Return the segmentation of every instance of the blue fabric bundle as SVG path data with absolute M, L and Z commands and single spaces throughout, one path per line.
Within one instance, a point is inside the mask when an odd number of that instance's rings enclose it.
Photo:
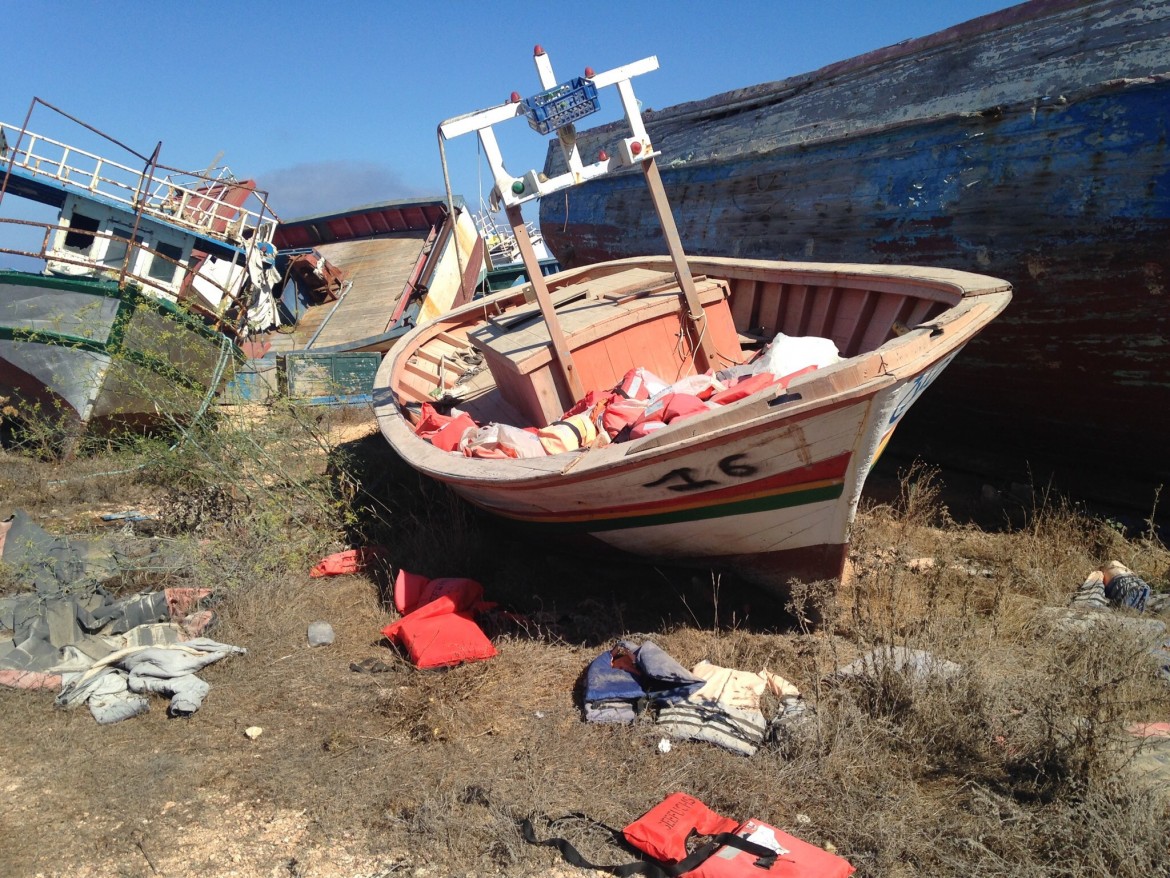
M 650 641 L 638 645 L 628 641 L 621 641 L 613 648 L 603 653 L 591 662 L 586 671 L 583 696 L 585 719 L 591 722 L 632 722 L 648 703 L 659 706 L 679 703 L 703 686 L 703 681 L 693 675 L 662 649 Z
M 1108 599 L 1114 604 L 1122 607 L 1134 609 L 1140 612 L 1144 611 L 1151 594 L 1150 586 L 1136 574 L 1129 573 L 1114 576 L 1105 587 L 1105 593 Z

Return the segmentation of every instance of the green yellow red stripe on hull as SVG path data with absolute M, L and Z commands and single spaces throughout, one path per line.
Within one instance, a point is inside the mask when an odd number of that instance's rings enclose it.
M 481 506 L 500 516 L 560 531 L 598 531 L 662 525 L 747 514 L 837 500 L 843 492 L 845 475 L 851 455 L 846 453 L 822 462 L 761 479 L 739 483 L 699 494 L 683 494 L 648 502 L 568 512 L 524 511 L 508 510 L 480 502 Z

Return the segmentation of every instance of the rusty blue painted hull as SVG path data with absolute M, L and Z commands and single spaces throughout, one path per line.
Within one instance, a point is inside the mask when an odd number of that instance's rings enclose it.
M 1041 0 L 783 82 L 749 88 L 652 114 L 647 121 L 684 245 L 692 254 L 853 262 L 916 263 L 974 270 L 1006 278 L 1017 290 L 1010 310 L 974 342 L 899 435 L 901 445 L 943 463 L 1011 474 L 1052 471 L 1074 492 L 1145 505 L 1170 480 L 1170 231 L 1170 1 L 1073 3 Z M 545 238 L 565 266 L 666 250 L 637 172 L 589 183 L 563 198 L 541 206 Z M 581 134 L 583 152 L 607 145 L 606 128 Z

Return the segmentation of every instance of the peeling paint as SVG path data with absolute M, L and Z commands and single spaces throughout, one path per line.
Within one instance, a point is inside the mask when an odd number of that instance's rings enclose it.
M 1170 259 L 1170 0 L 1054 0 L 1017 6 L 947 31 L 785 81 L 756 86 L 658 112 L 648 125 L 664 156 L 664 178 L 684 245 L 693 254 L 944 265 L 999 275 L 1016 286 L 1014 303 L 922 401 L 942 448 L 990 444 L 1017 459 L 1033 459 L 1040 450 L 1074 461 L 1108 461 L 1143 484 L 1170 483 L 1170 455 L 1148 436 L 1169 436 L 1170 312 L 1165 305 Z M 567 265 L 666 250 L 641 191 L 617 177 L 584 185 L 568 202 L 541 209 L 546 239 Z M 580 135 L 590 145 L 605 142 L 605 128 Z M 1110 418 L 1085 418 L 1107 405 Z

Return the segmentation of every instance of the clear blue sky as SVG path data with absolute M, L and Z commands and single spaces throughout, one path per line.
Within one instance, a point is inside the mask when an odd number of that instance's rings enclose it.
M 1011 5 L 1001 0 L 865 0 L 590 3 L 452 0 L 324 2 L 174 2 L 3 0 L 5 28 L 0 119 L 19 126 L 35 94 L 147 154 L 160 139 L 164 164 L 204 169 L 219 153 L 237 175 L 256 178 L 270 193 L 275 210 L 286 218 L 380 201 L 443 192 L 435 133 L 437 123 L 446 118 L 500 103 L 514 90 L 526 95 L 540 90 L 531 60 L 534 44 L 545 46 L 560 80 L 581 74 L 586 65 L 600 71 L 656 54 L 662 68 L 634 81 L 643 106 L 661 108 L 728 90 L 811 71 L 834 61 L 929 33 Z M 503 143 L 511 172 L 542 165 L 547 142 L 517 119 Z M 480 199 L 474 136 L 448 145 L 454 189 L 474 205 Z M 33 126 L 50 117 L 38 109 Z

